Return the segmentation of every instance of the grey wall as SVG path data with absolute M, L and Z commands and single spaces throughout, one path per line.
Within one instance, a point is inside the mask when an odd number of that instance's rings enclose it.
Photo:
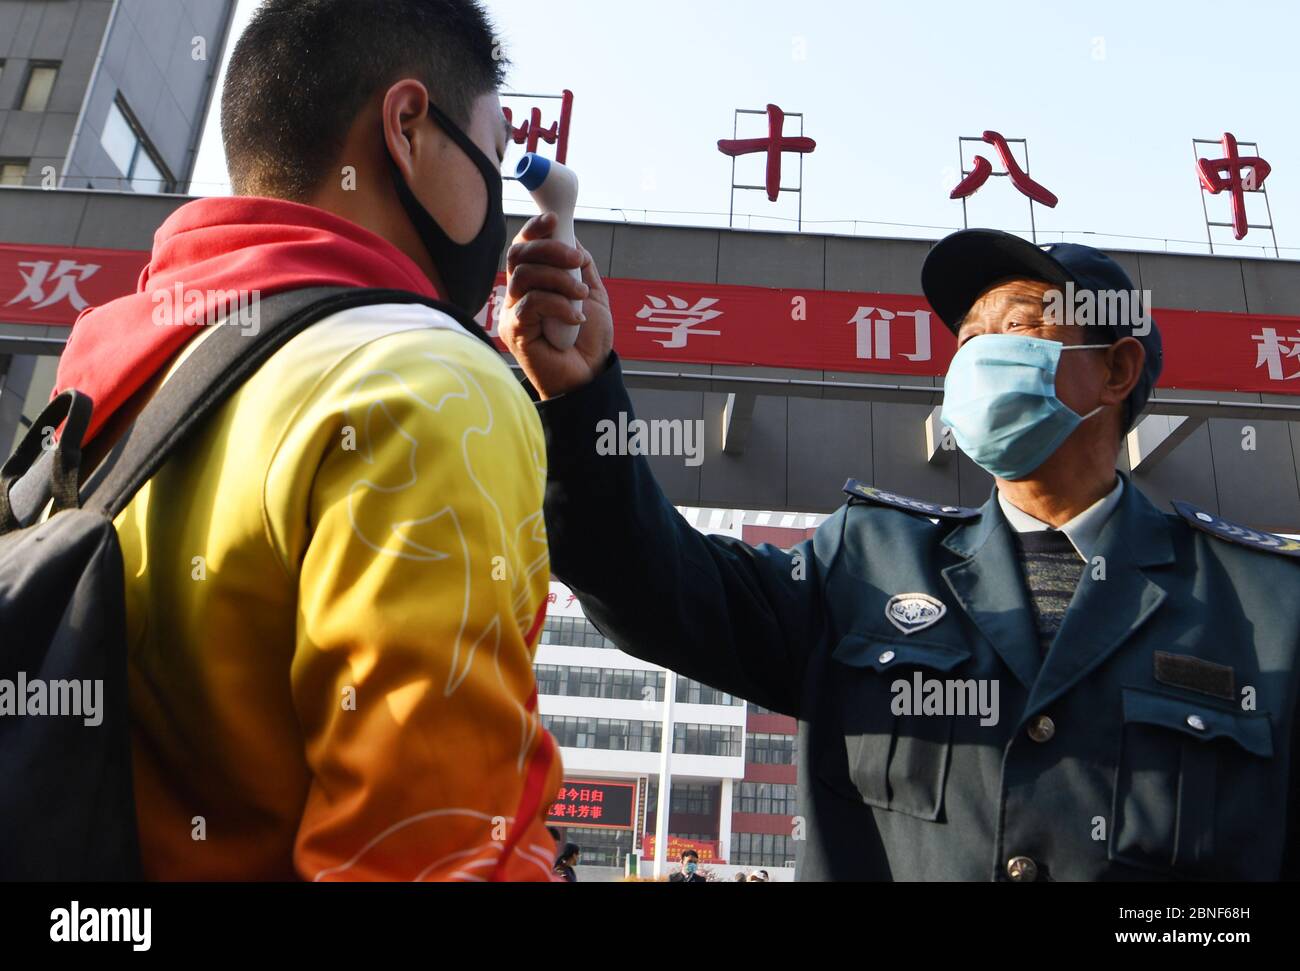
M 888 376 L 888 382 L 935 388 L 922 404 L 772 396 L 758 397 L 748 446 L 741 456 L 721 452 L 722 408 L 729 385 L 707 380 L 691 391 L 638 388 L 632 395 L 640 418 L 699 418 L 705 422 L 706 454 L 703 466 L 689 469 L 680 459 L 653 459 L 666 493 L 678 504 L 818 512 L 838 507 L 845 478 L 858 478 L 901 493 L 939 502 L 978 506 L 988 495 L 991 479 L 958 452 L 940 465 L 925 460 L 923 421 L 939 397 L 939 379 Z M 605 276 L 919 294 L 919 270 L 930 242 L 579 222 L 578 233 Z M 1300 422 L 1256 421 L 1257 450 L 1242 451 L 1242 422 L 1216 419 L 1207 422 L 1150 470 L 1134 479 L 1159 504 L 1181 497 L 1231 519 L 1273 531 L 1300 532 Z M 1140 288 L 1152 289 L 1157 305 L 1177 309 L 1213 309 L 1300 315 L 1300 262 L 1113 251 Z M 0 240 L 147 250 L 157 225 L 187 199 L 123 194 L 0 189 Z M 862 381 L 862 374 L 626 361 L 628 370 L 693 372 L 704 375 L 794 376 L 830 381 Z M 1294 396 L 1242 395 L 1181 389 L 1160 396 L 1298 403 Z M 0 322 L 0 335 L 39 331 Z M 512 235 L 523 220 L 511 219 Z

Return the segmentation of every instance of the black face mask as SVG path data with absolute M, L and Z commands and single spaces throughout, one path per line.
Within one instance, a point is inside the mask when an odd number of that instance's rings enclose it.
M 501 254 L 506 243 L 507 227 L 503 207 L 503 189 L 500 168 L 492 163 L 462 130 L 431 102 L 428 111 L 447 134 L 478 167 L 487 187 L 488 201 L 484 223 L 474 239 L 463 245 L 452 240 L 413 193 L 390 154 L 389 161 L 397 193 L 403 207 L 421 239 L 442 280 L 447 300 L 471 315 L 477 314 L 486 304 L 494 286 Z

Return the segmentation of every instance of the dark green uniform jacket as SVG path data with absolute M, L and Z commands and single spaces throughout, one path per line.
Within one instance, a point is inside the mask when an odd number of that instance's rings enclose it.
M 574 590 L 589 618 L 626 652 L 798 719 L 799 816 L 792 820 L 800 880 L 1138 880 L 1196 878 L 1268 880 L 1300 874 L 1300 814 L 1295 767 L 1297 652 L 1300 645 L 1300 545 L 1243 529 L 1184 506 L 1177 515 L 1159 512 L 1129 481 L 1050 650 L 1042 659 L 1011 532 L 994 495 L 980 510 L 933 506 L 850 483 L 851 500 L 792 552 L 699 534 L 675 512 L 640 457 L 597 454 L 597 423 L 631 411 L 616 356 L 601 377 L 583 389 L 539 405 L 548 443 L 547 523 L 554 574 Z M 996 684 L 997 723 L 959 705 Z M 909 710 L 897 682 L 914 689 Z

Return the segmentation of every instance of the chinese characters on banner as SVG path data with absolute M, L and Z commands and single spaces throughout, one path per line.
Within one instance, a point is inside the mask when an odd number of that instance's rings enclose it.
M 669 835 L 665 857 L 669 864 L 675 864 L 680 861 L 682 852 L 688 849 L 694 849 L 698 854 L 700 864 L 726 863 L 719 856 L 720 841 L 688 839 Z M 656 836 L 652 833 L 646 833 L 642 853 L 643 859 L 654 859 Z
M 580 780 L 565 780 L 556 794 L 548 812 L 548 823 L 557 823 L 588 828 L 632 829 L 636 783 Z
M 827 371 L 941 377 L 955 350 L 954 338 L 921 297 L 911 295 L 791 289 L 609 278 L 606 282 L 615 319 L 616 347 L 623 359 L 674 363 L 747 365 Z M 1300 393 L 1300 317 L 1158 309 L 1153 312 L 1164 336 L 1165 364 L 1160 387 L 1293 394 Z M 82 307 L 99 305 L 134 290 L 148 253 L 0 244 L 0 322 L 70 326 Z M 504 289 L 504 274 L 491 301 L 479 317 L 496 334 Z
M 615 347 L 625 361 L 744 365 L 887 375 L 943 376 L 955 351 L 954 337 L 921 296 L 767 288 L 730 285 L 606 279 L 615 323 Z M 1300 317 L 1159 309 L 1153 311 L 1164 340 L 1165 364 L 1159 387 L 1167 388 L 1300 394 Z
M 29 323 L 41 325 L 70 325 L 81 311 L 135 291 L 139 275 L 151 256 L 148 252 L 78 248 L 0 244 L 0 320 L 10 323 Z

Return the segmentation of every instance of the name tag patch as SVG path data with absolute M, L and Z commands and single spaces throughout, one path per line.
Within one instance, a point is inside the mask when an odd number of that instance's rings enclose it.
M 1232 701 L 1236 700 L 1234 668 L 1190 656 L 1157 651 L 1154 656 L 1154 678 L 1160 683 Z

